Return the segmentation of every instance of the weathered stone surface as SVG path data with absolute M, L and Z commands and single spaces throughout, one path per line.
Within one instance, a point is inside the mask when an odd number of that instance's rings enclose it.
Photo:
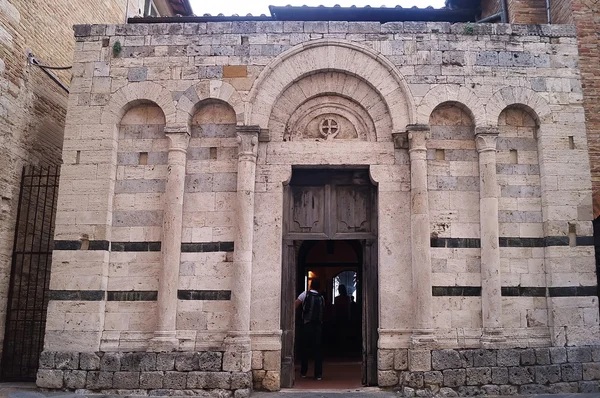
M 85 388 L 87 372 L 83 370 L 66 370 L 64 373 L 64 387 L 71 390 L 81 389 Z
M 382 387 L 389 387 L 394 386 L 398 384 L 398 376 L 396 372 L 392 370 L 382 370 L 378 371 L 378 385 Z
M 491 367 L 496 366 L 497 362 L 496 350 L 486 350 L 483 349 L 479 350 L 475 350 L 473 357 L 473 367 Z
M 80 353 L 79 362 L 79 368 L 83 370 L 100 370 L 100 357 L 95 353 L 90 353 L 84 352 Z
M 458 394 L 454 389 L 446 387 L 441 387 L 443 388 L 440 388 L 439 394 L 441 397 L 445 397 L 450 398 L 458 397 Z M 408 397 L 406 396 L 408 395 L 404 394 L 405 397 Z
M 492 376 L 492 383 L 497 385 L 508 384 L 508 368 L 504 367 L 493 367 L 491 368 Z
M 378 353 L 378 370 L 383 370 L 381 371 L 390 370 L 394 368 L 394 351 L 392 350 L 382 350 L 380 349 Z
M 207 378 L 208 380 L 208 372 L 188 372 L 187 375 L 187 389 L 200 389 L 207 388 L 208 383 Z
M 474 365 L 474 350 L 462 350 L 464 351 L 459 351 L 459 353 L 461 357 L 463 365 L 463 366 L 460 367 L 473 367 Z
M 550 353 L 551 361 L 554 364 L 560 364 L 568 362 L 567 361 L 566 347 L 550 347 L 549 349 Z
M 100 363 L 100 370 L 104 372 L 113 371 L 111 372 L 120 371 L 122 353 L 112 352 L 106 352 L 102 357 Z
M 187 373 L 183 372 L 171 371 L 165 371 L 163 378 L 163 387 L 167 389 L 174 389 L 181 390 L 186 388 L 187 378 Z
M 455 387 L 464 386 L 466 379 L 466 369 L 447 369 L 443 371 L 444 386 L 449 387 Z
M 485 395 L 500 395 L 500 387 L 497 385 L 483 385 L 481 388 L 482 393 Z
M 431 365 L 432 355 L 430 350 L 413 350 L 408 351 L 409 366 L 409 370 L 414 372 L 421 371 L 427 371 L 431 370 Z
M 55 352 L 49 351 L 44 351 L 40 353 L 39 362 L 39 368 L 42 369 L 54 369 L 55 367 Z
M 402 391 L 402 395 L 407 398 L 412 398 L 416 396 L 416 393 L 414 388 L 408 387 L 403 387 Z
M 534 382 L 535 372 L 535 368 L 531 367 L 511 367 L 508 369 L 509 373 L 509 381 L 511 384 L 520 385 L 529 384 Z
M 401 378 L 401 384 L 416 389 L 423 388 L 424 384 L 424 379 L 423 372 L 401 372 L 400 380 Z
M 262 381 L 262 386 L 265 390 L 270 391 L 278 391 L 280 387 L 280 373 L 275 371 L 267 371 Z
M 600 346 L 593 346 L 592 349 L 592 360 L 595 362 L 600 362 Z
M 79 353 L 73 352 L 57 352 L 55 355 L 55 369 L 66 369 L 75 370 L 79 368 Z
M 519 351 L 514 349 L 502 349 L 497 351 L 497 366 L 505 366 L 507 367 L 512 366 L 520 366 L 520 357 L 521 355 Z
M 252 387 L 252 374 L 249 372 L 235 372 L 231 374 L 231 388 L 235 390 L 240 389 L 246 389 Z M 189 383 L 189 376 L 188 381 Z
M 445 350 L 438 350 L 432 351 L 431 361 L 433 370 L 440 370 L 458 368 L 463 367 L 463 361 L 458 351 L 449 349 Z
M 500 395 L 516 395 L 518 392 L 518 388 L 517 386 L 509 385 L 501 385 L 500 388 Z
M 600 392 L 600 390 L 599 385 L 597 381 L 580 381 L 579 383 L 578 381 L 579 392 L 582 393 L 596 393 Z
M 582 368 L 581 364 L 575 363 L 569 363 L 567 364 L 561 364 L 561 370 L 562 380 L 567 382 L 572 381 L 578 381 L 582 380 Z
M 582 374 L 583 380 L 589 381 L 590 380 L 600 380 L 600 363 L 583 363 L 582 366 Z
M 439 371 L 429 371 L 423 373 L 424 384 L 427 386 L 428 385 L 439 385 L 443 384 L 443 373 Z
M 163 378 L 164 372 L 160 371 L 144 371 L 140 373 L 139 387 L 142 389 L 159 389 L 163 388 Z
M 534 365 L 536 364 L 536 360 L 535 351 L 532 349 L 526 349 L 521 351 L 521 357 L 520 361 L 521 365 L 526 366 Z
M 535 350 L 536 364 L 539 365 L 548 365 L 551 363 L 550 360 L 550 352 L 548 348 L 536 348 Z
M 548 365 L 546 366 L 539 366 L 535 367 L 535 377 L 536 383 L 541 384 L 557 383 L 561 381 L 560 365 Z
M 404 349 L 399 349 L 401 350 L 395 350 L 394 355 L 394 370 L 404 370 L 408 369 L 408 350 Z
M 567 353 L 567 361 L 570 363 L 575 363 L 592 362 L 592 355 L 591 348 L 585 346 L 583 347 L 566 347 Z
M 112 388 L 113 378 L 113 372 L 97 371 L 88 371 L 86 381 L 86 388 L 92 390 L 99 390 Z
M 482 367 L 478 368 L 466 368 L 466 385 L 481 385 L 490 383 L 492 379 L 492 375 L 491 368 L 487 367 Z
M 175 370 L 179 372 L 187 372 L 192 371 L 199 370 L 199 354 L 192 352 L 186 352 L 182 353 L 178 353 L 175 359 Z
M 143 371 L 154 371 L 156 368 L 156 353 L 147 353 L 137 352 L 135 353 L 130 353 L 124 354 L 121 360 L 121 370 L 124 371 L 136 372 Z
M 562 383 L 557 383 L 549 385 L 549 393 L 552 394 L 561 394 L 576 393 L 579 391 L 578 388 L 578 383 L 574 382 L 570 383 L 560 382 Z
M 170 371 L 174 370 L 174 366 L 176 354 L 174 353 L 159 353 L 157 354 L 156 363 L 156 370 L 163 371 Z
M 281 368 L 281 351 L 263 351 L 263 368 L 268 371 L 279 371 Z M 216 357 L 213 361 L 213 364 L 217 362 L 218 360 Z
M 245 389 L 239 389 L 234 391 L 234 398 L 249 398 L 251 394 L 251 389 L 247 388 Z
M 40 369 L 37 374 L 36 385 L 41 388 L 56 389 L 63 388 L 63 370 Z
M 123 371 L 119 372 L 115 372 L 113 378 L 113 387 L 119 389 L 132 389 L 139 388 L 140 384 L 140 372 L 132 372 Z
M 547 386 L 536 384 L 525 384 L 527 385 L 522 385 L 519 390 L 520 394 L 528 395 L 531 394 L 546 394 L 549 392 L 549 388 Z
M 201 352 L 198 358 L 199 366 L 199 370 L 206 371 L 220 371 L 222 367 L 223 354 L 220 352 Z

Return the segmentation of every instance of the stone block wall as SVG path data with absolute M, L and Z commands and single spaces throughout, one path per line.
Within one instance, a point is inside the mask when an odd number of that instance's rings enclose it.
M 223 370 L 223 352 L 215 351 L 172 353 L 120 352 L 116 353 L 74 352 L 57 352 L 45 351 L 40 358 L 40 368 L 37 379 L 37 387 L 54 390 L 59 389 L 76 390 L 87 393 L 100 393 L 104 394 L 161 396 L 166 395 L 195 395 L 208 393 L 212 396 L 241 398 L 249 397 L 252 385 L 252 378 L 250 372 L 228 372 Z
M 502 349 L 486 350 L 482 349 L 417 351 L 413 350 L 380 350 L 378 379 L 380 386 L 393 387 L 403 393 L 407 397 L 421 396 L 433 393 L 448 397 L 486 395 L 508 395 L 594 393 L 600 392 L 600 352 L 597 346 L 582 346 L 518 349 Z

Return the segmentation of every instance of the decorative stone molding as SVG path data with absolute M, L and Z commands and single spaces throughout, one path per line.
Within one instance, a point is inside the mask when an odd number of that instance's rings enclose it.
M 437 85 L 430 89 L 420 102 L 417 108 L 417 123 L 428 123 L 430 116 L 437 107 L 445 103 L 453 103 L 457 104 L 466 110 L 476 125 L 482 124 L 486 119 L 486 111 L 483 105 L 482 99 L 473 91 L 463 85 L 444 84 Z
M 486 120 L 480 125 L 488 125 L 493 126 L 497 124 L 499 117 L 503 110 L 512 105 L 520 105 L 529 108 L 535 115 L 539 124 L 545 124 L 552 123 L 552 111 L 544 98 L 531 89 L 523 87 L 514 87 L 505 87 L 495 92 L 486 103 Z
M 303 76 L 313 74 L 317 71 L 334 70 L 345 71 L 358 77 L 367 82 L 378 91 L 389 108 L 393 123 L 393 130 L 398 130 L 414 119 L 415 109 L 409 87 L 394 65 L 379 53 L 351 42 L 331 39 L 315 40 L 296 46 L 281 54 L 265 67 L 255 82 L 248 97 L 248 102 L 251 106 L 251 111 L 246 120 L 246 124 L 256 124 L 266 129 L 276 100 L 285 89 Z M 348 58 L 352 58 L 354 62 L 344 62 Z M 335 52 L 335 56 L 330 55 Z
M 394 132 L 396 133 L 392 133 L 392 135 L 394 143 L 394 148 L 397 149 L 409 149 L 408 136 L 408 132 Z
M 475 132 L 475 137 L 476 147 L 479 153 L 483 152 L 492 151 L 496 151 L 497 140 L 499 133 L 499 129 L 496 127 L 476 127 Z
M 179 99 L 176 104 L 177 114 L 177 123 L 190 124 L 191 120 L 194 116 L 195 111 L 200 107 L 205 100 L 212 99 L 223 101 L 232 107 L 235 111 L 237 123 L 242 124 L 245 118 L 245 112 L 246 106 L 239 93 L 231 84 L 220 80 L 212 80 L 208 81 L 203 81 L 188 88 Z

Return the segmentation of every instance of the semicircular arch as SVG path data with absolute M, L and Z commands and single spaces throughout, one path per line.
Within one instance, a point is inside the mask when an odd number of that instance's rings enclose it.
M 356 76 L 368 83 L 383 99 L 390 110 L 394 131 L 404 131 L 407 124 L 413 123 L 415 112 L 415 107 L 409 87 L 404 78 L 393 64 L 380 54 L 372 50 L 347 41 L 328 39 L 323 39 L 301 44 L 281 54 L 265 67 L 255 82 L 249 94 L 249 110 L 246 123 L 252 125 L 258 125 L 262 128 L 267 128 L 272 110 L 277 99 L 283 91 L 296 81 L 310 74 L 332 70 L 343 71 Z
M 123 87 L 112 94 L 108 104 L 103 111 L 101 119 L 101 123 L 114 125 L 118 124 L 127 111 L 138 104 L 146 102 L 151 102 L 156 104 L 161 109 L 164 114 L 167 126 L 173 126 L 177 124 L 176 117 L 177 112 L 172 97 L 171 92 L 159 84 L 151 82 L 138 82 L 131 83 Z
M 177 119 L 179 124 L 185 124 L 189 125 L 195 113 L 207 99 L 215 99 L 226 103 L 235 110 L 237 124 L 240 125 L 244 123 L 245 107 L 244 101 L 238 91 L 229 83 L 219 80 L 202 81 L 194 85 L 184 92 L 177 102 L 176 106 L 177 110 Z
M 497 124 L 501 113 L 507 108 L 511 106 L 520 105 L 530 109 L 533 113 L 539 125 L 552 123 L 552 112 L 546 100 L 534 91 L 530 89 L 522 87 L 505 87 L 493 93 L 486 106 L 487 124 L 492 126 Z
M 486 112 L 481 100 L 472 90 L 462 86 L 453 84 L 451 85 L 438 85 L 431 88 L 422 99 L 417 108 L 417 124 L 429 124 L 430 115 L 442 104 L 451 103 L 459 104 L 470 116 L 475 126 L 482 126 L 486 119 L 485 114 Z

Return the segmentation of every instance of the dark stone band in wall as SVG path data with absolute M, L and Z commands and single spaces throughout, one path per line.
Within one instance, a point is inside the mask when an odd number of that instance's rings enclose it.
M 598 286 L 572 286 L 570 287 L 549 287 L 549 297 L 579 297 L 594 296 L 598 296 Z
M 434 238 L 430 238 L 430 243 L 431 247 L 440 248 L 480 248 L 480 238 Z
M 89 245 L 87 250 L 109 250 L 115 252 L 157 252 L 161 251 L 161 242 L 111 242 L 103 240 L 89 241 Z M 234 252 L 234 242 L 202 242 L 200 243 L 181 243 L 181 252 Z M 54 250 L 82 250 L 82 240 L 54 240 Z
M 49 290 L 49 300 L 70 301 L 103 301 L 105 298 L 105 291 L 101 290 Z
M 231 300 L 231 291 L 227 290 L 179 290 L 177 295 L 179 300 Z
M 82 240 L 54 240 L 54 250 L 81 250 L 82 244 Z M 89 245 L 87 250 L 109 250 L 110 242 L 105 240 L 93 240 L 89 241 Z
M 156 291 L 107 291 L 107 301 L 157 301 L 158 292 Z
M 161 242 L 111 242 L 111 251 L 118 252 L 159 252 L 161 249 Z
M 234 252 L 234 242 L 204 242 L 202 243 L 182 243 L 181 248 L 182 252 Z
M 432 295 L 435 296 L 481 296 L 481 287 L 461 286 L 432 286 Z
M 501 287 L 501 295 L 507 297 L 546 297 L 546 287 L 523 287 L 519 286 L 517 287 Z

